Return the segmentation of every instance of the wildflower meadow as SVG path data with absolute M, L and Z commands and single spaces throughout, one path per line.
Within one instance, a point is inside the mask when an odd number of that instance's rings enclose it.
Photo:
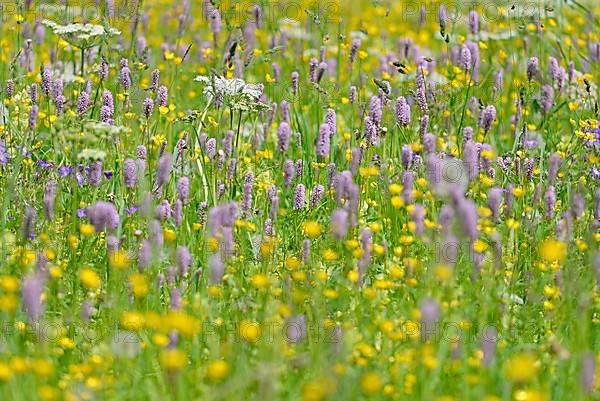
M 600 400 L 600 130 L 598 101 L 600 78 L 600 4 L 595 0 L 440 1 L 436 0 L 319 0 L 17 0 L 0 2 L 0 401 L 348 400 L 499 401 Z

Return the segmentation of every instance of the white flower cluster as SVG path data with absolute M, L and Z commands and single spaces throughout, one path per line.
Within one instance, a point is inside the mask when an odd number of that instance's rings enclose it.
M 259 98 L 262 93 L 262 89 L 259 85 L 251 84 L 247 84 L 244 80 L 236 78 L 230 79 L 221 76 L 216 75 L 212 76 L 198 76 L 193 80 L 205 84 L 203 92 L 209 101 L 217 100 L 218 102 L 235 109 L 244 110 L 250 110 L 266 106 L 259 102 Z
M 260 96 L 262 92 L 258 85 L 250 84 L 246 84 L 244 80 L 236 78 L 230 79 L 220 76 L 213 76 L 215 77 L 201 76 L 197 76 L 194 81 L 202 82 L 207 85 L 203 92 L 205 95 L 212 96 L 234 96 L 241 94 L 255 100 Z
M 598 89 L 595 83 L 591 80 L 587 80 L 587 84 L 584 82 L 586 82 L 584 74 L 577 70 L 575 70 L 573 76 L 573 83 L 566 87 L 568 99 L 572 102 L 577 102 L 582 107 L 594 109 L 593 108 L 597 100 Z M 586 85 L 587 86 L 589 84 L 589 94 Z
M 117 126 L 101 122 L 91 121 L 86 124 L 85 127 L 87 130 L 91 131 L 96 134 L 102 136 L 109 136 L 114 137 L 130 133 L 130 128 L 123 126 Z
M 89 160 L 87 161 L 96 160 L 104 160 L 106 156 L 106 152 L 96 149 L 83 149 L 78 155 L 78 159 Z
M 98 44 L 102 38 L 107 37 L 116 36 L 122 34 L 119 30 L 109 27 L 107 28 L 103 26 L 94 24 L 86 24 L 76 23 L 65 25 L 58 24 L 53 21 L 45 19 L 41 22 L 53 31 L 53 33 L 61 37 L 74 46 L 81 48 L 88 48 Z

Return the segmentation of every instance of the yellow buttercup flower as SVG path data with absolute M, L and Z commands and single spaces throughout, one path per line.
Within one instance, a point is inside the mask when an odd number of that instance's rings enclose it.
M 360 380 L 360 387 L 363 393 L 370 395 L 374 394 L 380 391 L 383 386 L 383 383 L 381 378 L 377 372 L 368 372 L 363 375 Z
M 390 194 L 395 195 L 396 195 L 400 194 L 402 190 L 402 186 L 396 183 L 391 183 L 388 188 L 390 192 Z
M 85 236 L 90 236 L 94 234 L 95 232 L 94 226 L 90 224 L 81 224 L 80 227 L 80 233 Z
M 436 279 L 442 282 L 448 282 L 452 279 L 453 275 L 453 271 L 451 267 L 445 264 L 440 264 L 435 267 L 434 272 Z
M 515 355 L 508 360 L 505 366 L 505 372 L 508 379 L 514 382 L 518 382 L 520 383 L 529 381 L 537 376 L 539 369 L 539 361 L 534 355 L 527 353 L 521 353 L 516 355 Z
M 269 281 L 269 277 L 265 274 L 256 274 L 251 278 L 251 282 L 252 286 L 256 288 L 261 289 L 268 287 L 270 283 Z
M 160 355 L 159 359 L 161 364 L 166 370 L 173 371 L 181 369 L 185 365 L 187 361 L 187 357 L 184 352 L 178 349 L 170 349 L 168 350 L 164 350 Z
M 479 239 L 477 240 L 475 240 L 473 244 L 473 250 L 476 252 L 481 253 L 485 252 L 488 248 L 488 244 L 485 242 Z
M 322 231 L 322 227 L 321 226 L 318 222 L 314 221 L 306 221 L 302 226 L 304 234 L 310 238 L 315 238 L 321 235 Z
M 129 256 L 126 251 L 121 249 L 115 252 L 112 252 L 109 256 L 109 262 L 110 266 L 115 267 L 113 268 L 123 269 L 128 267 L 131 261 L 130 260 Z
M 532 389 L 521 389 L 513 392 L 513 399 L 516 401 L 548 401 L 549 399 L 546 394 L 538 390 Z
M 541 258 L 545 261 L 549 263 L 556 262 L 560 263 L 565 259 L 567 251 L 566 243 L 550 238 L 545 240 L 540 244 L 539 251 Z
M 262 331 L 259 323 L 255 322 L 247 321 L 242 321 L 238 328 L 240 337 L 246 341 L 252 343 L 254 343 L 261 339 Z
M 285 261 L 285 265 L 288 269 L 293 270 L 297 269 L 300 266 L 301 262 L 297 257 L 288 257 Z
M 302 388 L 302 401 L 321 401 L 325 399 L 330 394 L 334 391 L 334 387 L 335 383 L 328 379 L 319 379 L 314 381 L 306 383 Z
M 83 268 L 79 274 L 79 278 L 83 285 L 89 289 L 95 290 L 99 288 L 101 284 L 101 280 L 99 276 L 93 269 L 89 268 Z
M 133 293 L 136 298 L 141 298 L 147 295 L 149 291 L 149 286 L 146 277 L 141 273 L 136 272 L 130 275 L 129 280 L 131 287 Z
M 169 339 L 167 335 L 160 333 L 155 333 L 152 337 L 152 339 L 153 343 L 161 347 L 168 345 L 169 341 Z
M 401 208 L 405 203 L 402 197 L 398 196 L 393 196 L 390 201 L 393 208 Z
M 208 363 L 206 376 L 210 381 L 217 382 L 223 380 L 228 374 L 230 370 L 229 365 L 223 360 L 216 360 Z
M 338 254 L 332 249 L 327 249 L 323 252 L 323 256 L 324 260 L 329 261 L 334 261 L 338 259 Z
M 2 275 L 4 276 L 0 276 L 0 286 L 4 291 L 11 292 L 17 292 L 20 286 L 20 282 L 15 276 L 9 275 Z

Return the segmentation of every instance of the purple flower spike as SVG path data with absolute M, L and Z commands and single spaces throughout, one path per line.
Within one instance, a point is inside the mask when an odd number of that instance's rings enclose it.
M 290 128 L 288 123 L 284 121 L 280 123 L 278 130 L 278 143 L 277 147 L 280 152 L 286 152 L 289 146 L 290 134 Z
M 298 184 L 296 187 L 294 194 L 294 201 L 293 205 L 295 210 L 300 210 L 304 209 L 305 205 L 305 188 L 303 184 Z
M 96 232 L 113 230 L 119 225 L 119 216 L 113 204 L 108 202 L 98 201 L 92 206 L 88 208 L 87 213 L 89 220 L 94 226 Z
M 411 120 L 410 107 L 406 100 L 402 95 L 397 99 L 396 106 L 396 120 L 399 125 L 405 127 L 409 125 Z
M 23 281 L 22 288 L 23 307 L 27 314 L 31 323 L 37 322 L 40 318 L 44 311 L 44 305 L 42 299 L 42 295 L 44 288 L 44 280 L 42 272 L 28 274 Z
M 361 40 L 357 38 L 356 38 L 352 40 L 350 47 L 350 53 L 349 58 L 350 64 L 354 63 L 359 47 L 360 49 L 361 44 Z
M 527 77 L 528 81 L 530 81 L 535 78 L 538 73 L 539 67 L 539 63 L 537 57 L 531 57 L 528 62 L 527 67 Z
M 123 164 L 123 174 L 125 187 L 131 189 L 136 187 L 137 183 L 137 166 L 136 162 L 132 159 L 126 159 Z
M 156 187 L 160 188 L 164 183 L 168 182 L 171 170 L 172 156 L 169 152 L 160 158 L 158 164 L 156 179 Z
M 325 158 L 329 156 L 330 150 L 330 135 L 331 125 L 325 123 L 320 126 L 317 139 L 317 145 L 316 152 L 319 157 Z

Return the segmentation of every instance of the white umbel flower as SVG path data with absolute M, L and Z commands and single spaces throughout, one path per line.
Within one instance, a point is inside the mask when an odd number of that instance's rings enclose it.
M 240 110 L 253 110 L 267 107 L 258 100 L 262 92 L 261 86 L 254 84 L 248 84 L 243 80 L 238 78 L 228 79 L 222 76 L 215 75 L 213 76 L 197 76 L 194 80 L 204 84 L 203 94 L 206 96 L 209 102 L 215 99 L 229 107 Z
M 90 149 L 88 148 L 83 150 L 77 155 L 78 159 L 87 160 L 89 161 L 104 160 L 106 156 L 106 152 L 98 149 Z
M 50 20 L 44 19 L 41 23 L 53 30 L 53 33 L 61 37 L 72 45 L 79 48 L 89 48 L 99 44 L 102 39 L 114 36 L 118 36 L 122 33 L 117 29 L 100 25 L 75 23 L 66 25 L 61 25 Z
M 131 131 L 129 127 L 113 125 L 101 122 L 91 121 L 87 123 L 86 122 L 85 126 L 87 130 L 92 132 L 99 136 L 110 136 L 117 137 L 123 135 L 129 134 Z

